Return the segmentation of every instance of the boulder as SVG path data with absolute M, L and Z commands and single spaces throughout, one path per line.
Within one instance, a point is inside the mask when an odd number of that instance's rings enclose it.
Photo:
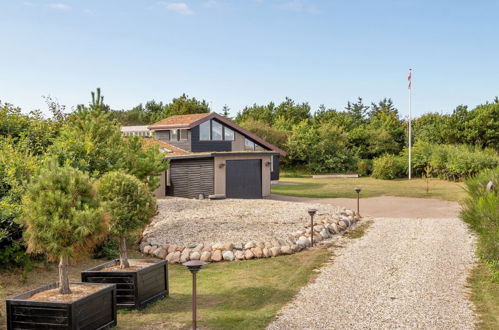
M 217 262 L 221 261 L 222 259 L 222 251 L 218 249 L 216 250 L 214 250 L 211 256 L 211 260 Z
M 161 259 L 164 259 L 167 255 L 168 253 L 166 249 L 165 248 L 161 248 L 159 252 L 158 251 L 157 256 L 155 253 L 155 256 Z
M 271 241 L 272 247 L 280 247 L 281 245 L 278 241 L 274 239 L 274 240 Z
M 270 242 L 265 242 L 264 245 L 265 248 L 269 249 L 273 247 L 272 243 Z
M 284 254 L 292 254 L 293 252 L 293 250 L 288 246 L 281 246 L 281 253 Z
M 191 252 L 191 249 L 187 248 L 185 248 L 182 252 L 181 254 L 180 261 L 182 263 L 189 261 L 189 257 Z
M 281 250 L 280 247 L 272 247 L 270 250 L 272 258 L 273 257 L 275 257 L 280 255 L 281 254 Z
M 235 244 L 234 245 L 234 249 L 239 250 L 243 250 L 244 247 L 242 243 L 237 243 Z
M 336 234 L 340 233 L 340 230 L 337 224 L 336 223 L 332 223 L 329 225 L 329 229 L 331 233 Z
M 301 251 L 304 247 L 301 246 L 296 244 L 293 244 L 291 247 L 291 248 L 295 253 Z
M 331 237 L 330 233 L 328 229 L 323 229 L 322 231 L 321 229 L 320 235 L 325 239 L 327 239 Z
M 263 249 L 265 247 L 265 243 L 263 242 L 259 242 L 256 244 L 256 248 L 257 247 L 261 249 Z
M 251 250 L 247 249 L 246 251 L 245 249 L 244 256 L 246 260 L 253 259 L 254 257 L 254 255 Z
M 247 249 L 245 250 L 253 248 L 256 246 L 255 242 L 251 241 L 249 242 L 247 242 L 244 247 L 244 249 Z
M 229 261 L 233 261 L 235 258 L 234 253 L 231 251 L 223 251 L 222 255 L 223 259 L 224 260 Z
M 262 249 L 263 256 L 266 258 L 271 257 L 271 254 L 270 249 L 269 249 L 265 247 L 265 248 Z
M 171 253 L 172 257 L 167 261 L 170 263 L 179 263 L 180 261 L 181 254 L 180 251 L 176 251 Z M 168 258 L 170 255 L 169 253 Z
M 194 253 L 195 252 L 201 252 L 204 247 L 204 244 L 202 243 L 198 244 L 193 248 Z
M 209 262 L 211 257 L 211 252 L 209 251 L 204 251 L 201 253 L 200 260 L 202 261 Z
M 225 250 L 229 251 L 233 250 L 234 247 L 232 243 L 225 243 L 223 246 L 223 250 Z
M 299 236 L 301 237 L 296 241 L 296 245 L 298 245 L 304 248 L 310 246 L 310 239 L 307 238 L 303 236 Z
M 171 253 L 176 251 L 177 246 L 175 245 L 169 245 L 168 249 L 168 253 Z
M 144 242 L 140 243 L 139 248 L 141 252 L 143 252 L 145 247 L 150 245 L 149 242 L 142 241 Z
M 258 258 L 262 258 L 263 256 L 263 252 L 262 248 L 261 248 L 257 246 L 257 247 L 251 249 L 251 251 L 257 259 Z
M 149 254 L 153 254 L 154 252 L 159 246 L 155 245 L 151 245 L 151 247 L 148 253 Z
M 204 247 L 203 247 L 201 251 L 204 252 L 211 252 L 212 250 L 211 246 L 206 246 Z
M 191 252 L 189 257 L 191 261 L 192 260 L 200 260 L 201 255 L 200 252 L 196 251 L 192 252 Z
M 213 251 L 214 250 L 223 250 L 224 248 L 224 243 L 220 242 L 218 242 L 214 244 L 212 246 Z
M 149 254 L 152 248 L 152 246 L 148 245 L 144 247 L 143 252 L 145 254 Z
M 235 256 L 236 260 L 243 260 L 245 259 L 244 252 L 241 250 L 236 250 L 235 252 Z

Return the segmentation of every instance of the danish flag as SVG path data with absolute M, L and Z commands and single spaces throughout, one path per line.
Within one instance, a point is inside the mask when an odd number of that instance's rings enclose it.
M 411 85 L 412 81 L 411 82 L 412 76 L 412 69 L 410 69 L 408 77 L 408 89 L 411 89 Z

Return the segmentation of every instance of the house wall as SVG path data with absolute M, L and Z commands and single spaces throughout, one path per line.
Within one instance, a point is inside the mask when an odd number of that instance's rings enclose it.
M 201 141 L 199 138 L 199 125 L 194 127 L 190 130 L 191 136 L 191 147 L 190 151 L 195 152 L 209 152 L 213 151 L 214 152 L 218 151 L 220 152 L 227 151 L 231 151 L 232 145 L 232 141 Z
M 192 134 L 190 130 L 186 130 L 188 131 L 188 138 L 183 140 L 169 140 L 168 137 L 168 131 L 170 130 L 156 130 L 155 133 L 156 138 L 175 147 L 188 151 L 191 151 L 191 146 Z
M 280 156 L 278 155 L 273 155 L 273 170 L 271 174 L 271 180 L 276 181 L 274 180 L 279 180 L 280 174 Z
M 215 194 L 225 195 L 226 191 L 226 170 L 224 165 L 221 169 L 219 164 L 224 164 L 228 160 L 260 159 L 262 160 L 262 193 L 263 197 L 269 196 L 271 191 L 270 192 L 271 184 L 271 167 L 266 165 L 267 162 L 270 162 L 271 155 L 263 155 L 265 156 L 257 155 L 243 155 L 239 156 L 219 156 L 215 157 L 214 166 L 214 188 Z
M 241 134 L 239 132 L 235 132 L 235 138 L 233 142 L 232 140 L 232 151 L 244 151 L 244 143 L 245 137 Z

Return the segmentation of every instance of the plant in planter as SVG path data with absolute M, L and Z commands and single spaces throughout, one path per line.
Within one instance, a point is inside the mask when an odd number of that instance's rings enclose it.
M 136 259 L 128 259 L 126 236 L 147 224 L 156 212 L 156 205 L 154 197 L 145 184 L 135 177 L 122 171 L 113 171 L 105 174 L 97 181 L 97 191 L 109 221 L 109 232 L 119 238 L 119 244 L 120 256 L 119 260 L 112 261 L 89 270 L 82 272 L 82 281 L 98 283 L 117 283 L 117 299 L 118 307 L 125 308 L 139 308 L 152 301 L 168 294 L 167 262 L 163 261 Z
M 7 300 L 8 329 L 27 328 L 96 329 L 112 326 L 116 324 L 116 289 L 114 285 L 94 285 L 86 283 L 69 283 L 69 264 L 71 260 L 85 255 L 102 239 L 105 232 L 104 217 L 94 188 L 88 176 L 82 172 L 69 166 L 59 167 L 52 163 L 41 170 L 39 176 L 31 182 L 23 199 L 22 223 L 25 227 L 24 236 L 29 252 L 46 254 L 49 260 L 59 260 L 59 282 L 36 289 Z

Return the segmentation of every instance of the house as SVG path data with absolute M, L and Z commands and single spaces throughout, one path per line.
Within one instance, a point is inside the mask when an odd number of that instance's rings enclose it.
M 204 113 L 202 114 L 175 115 L 148 126 L 149 130 L 153 132 L 154 139 L 150 139 L 150 143 L 156 143 L 165 153 L 165 158 L 170 161 L 170 169 L 161 177 L 161 186 L 156 192 L 156 197 L 173 196 L 191 198 L 197 198 L 201 195 L 206 198 L 212 196 L 231 198 L 260 198 L 270 195 L 271 180 L 279 180 L 279 157 L 287 155 L 284 151 L 246 130 L 222 116 L 215 113 Z

